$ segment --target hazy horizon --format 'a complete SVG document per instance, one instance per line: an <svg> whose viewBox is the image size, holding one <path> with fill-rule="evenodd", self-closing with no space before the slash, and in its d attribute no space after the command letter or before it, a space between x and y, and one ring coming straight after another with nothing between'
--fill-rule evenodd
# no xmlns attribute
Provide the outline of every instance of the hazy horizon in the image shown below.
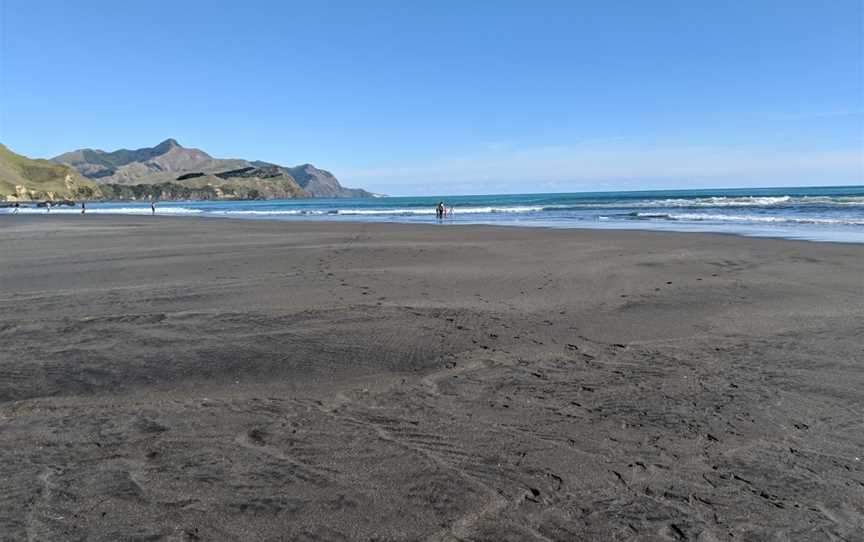
<svg viewBox="0 0 864 542"><path fill-rule="evenodd" d="M0 141L19 153L44 159L82 147L107 149L149 147L169 137L220 158L240 158L292 165L309 162L334 173L344 185L391 195L539 193L679 189L864 185L864 2L849 0L828 3L759 1L742 5L704 5L673 1L627 6L568 2L432 3L426 4L325 2L314 6L270 1L218 7L208 2L154 3L116 8L108 1L61 2L0 2Z"/></svg>

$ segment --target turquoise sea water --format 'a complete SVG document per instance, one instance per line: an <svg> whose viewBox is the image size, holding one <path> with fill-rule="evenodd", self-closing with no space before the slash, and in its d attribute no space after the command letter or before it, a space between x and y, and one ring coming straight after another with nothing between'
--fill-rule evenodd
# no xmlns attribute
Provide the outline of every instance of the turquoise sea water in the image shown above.
<svg viewBox="0 0 864 542"><path fill-rule="evenodd" d="M434 207L441 200L454 211L442 224L485 224L534 227L630 229L715 232L824 241L864 243L864 186L843 187L685 190L427 197L387 197L364 199L325 199L258 201L214 201L158 202L157 215L218 217L241 219L291 220L373 221L437 224ZM150 214L149 202L88 203L88 213ZM79 213L75 208L55 208L50 213ZM21 213L46 213L45 209L29 207L21 209Z"/></svg>

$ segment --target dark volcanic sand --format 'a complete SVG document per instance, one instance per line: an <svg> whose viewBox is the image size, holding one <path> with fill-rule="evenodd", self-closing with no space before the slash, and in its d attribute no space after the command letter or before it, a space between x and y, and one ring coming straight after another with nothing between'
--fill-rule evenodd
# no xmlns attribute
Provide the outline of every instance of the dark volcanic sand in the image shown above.
<svg viewBox="0 0 864 542"><path fill-rule="evenodd" d="M0 217L0 540L72 540L864 540L864 247L704 235L343 223L283 223L168 217Z"/></svg>

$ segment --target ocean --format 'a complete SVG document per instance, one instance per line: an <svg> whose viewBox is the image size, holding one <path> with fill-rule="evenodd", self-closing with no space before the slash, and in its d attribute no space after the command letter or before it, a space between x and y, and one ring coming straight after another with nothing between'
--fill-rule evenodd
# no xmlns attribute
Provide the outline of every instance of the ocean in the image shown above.
<svg viewBox="0 0 864 542"><path fill-rule="evenodd" d="M532 227L626 229L695 232L712 232L818 241L864 243L864 186L844 187L675 190L616 192L416 197L384 197L365 199L312 199L302 200L158 202L157 215L218 217L239 219L364 221L437 224L434 206L440 201L453 208L453 214L443 220L442 224L483 224ZM150 214L149 202L88 203L88 213ZM51 213L80 213L78 208L63 207L52 209ZM21 213L45 213L45 208L23 207ZM7 208L0 211L8 213L13 210Z"/></svg>

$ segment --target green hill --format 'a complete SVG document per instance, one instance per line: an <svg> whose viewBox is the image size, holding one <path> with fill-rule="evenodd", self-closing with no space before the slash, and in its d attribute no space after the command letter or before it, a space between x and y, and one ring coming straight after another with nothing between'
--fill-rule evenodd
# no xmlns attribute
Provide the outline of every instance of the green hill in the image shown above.
<svg viewBox="0 0 864 542"><path fill-rule="evenodd" d="M27 201L89 199L97 199L103 197L100 188L93 182L87 179L71 167L46 160L34 160L10 151L6 146L0 144L0 201Z"/></svg>

